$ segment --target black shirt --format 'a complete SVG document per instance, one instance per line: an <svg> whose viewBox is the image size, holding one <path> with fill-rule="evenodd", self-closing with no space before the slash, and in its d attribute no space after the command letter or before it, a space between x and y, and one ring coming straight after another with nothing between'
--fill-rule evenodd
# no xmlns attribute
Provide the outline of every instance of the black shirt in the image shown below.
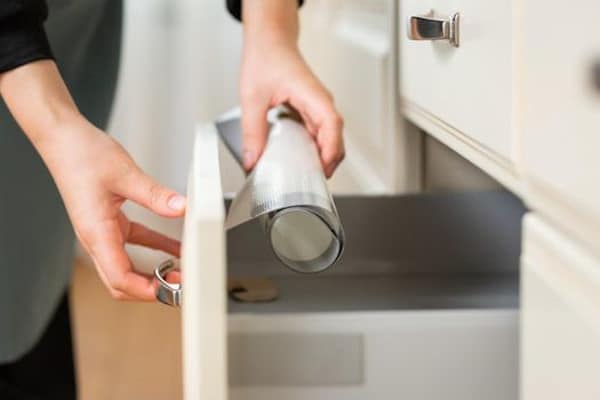
<svg viewBox="0 0 600 400"><path fill-rule="evenodd" d="M45 0L0 0L0 73L37 60L54 58L43 26L48 14L48 8ZM236 19L241 20L242 0L226 0L227 9ZM300 6L304 0L298 0Z"/></svg>
<svg viewBox="0 0 600 400"><path fill-rule="evenodd" d="M0 73L36 60L52 58L52 54L43 26L49 10L44 0L0 0Z"/></svg>
<svg viewBox="0 0 600 400"><path fill-rule="evenodd" d="M240 21L242 20L242 0L226 0L226 5L229 12L233 17ZM304 0L298 0L298 6L301 7L304 2Z"/></svg>

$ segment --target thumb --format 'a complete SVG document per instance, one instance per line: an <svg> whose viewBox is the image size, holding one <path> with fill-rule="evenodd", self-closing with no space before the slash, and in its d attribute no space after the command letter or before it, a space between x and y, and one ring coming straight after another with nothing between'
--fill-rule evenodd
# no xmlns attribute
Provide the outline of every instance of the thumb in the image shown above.
<svg viewBox="0 0 600 400"><path fill-rule="evenodd" d="M267 115L268 109L268 105L250 101L242 105L242 121L243 143L243 162L244 168L248 171L254 167L264 149L267 137L268 129Z"/></svg>
<svg viewBox="0 0 600 400"><path fill-rule="evenodd" d="M185 197L172 190L165 187L155 181L139 169L129 174L128 178L125 179L119 194L126 198L135 202L161 216L168 217L178 217L183 215L185 211L186 203Z"/></svg>

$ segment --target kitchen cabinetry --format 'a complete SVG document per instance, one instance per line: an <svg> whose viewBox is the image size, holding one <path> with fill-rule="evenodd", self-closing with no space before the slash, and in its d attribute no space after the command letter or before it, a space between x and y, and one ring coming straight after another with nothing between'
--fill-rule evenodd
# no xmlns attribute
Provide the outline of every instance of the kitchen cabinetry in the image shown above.
<svg viewBox="0 0 600 400"><path fill-rule="evenodd" d="M436 138L484 169L503 184L516 192L520 192L520 183L517 177L515 163L515 139L513 127L515 119L515 104L514 39L513 2L509 0L499 0L483 2L475 0L448 1L444 0L405 0L399 2L398 34L399 48L399 90L403 114ZM437 29L453 30L456 44L446 40L415 40L408 37L411 21L413 30L423 30L425 35Z"/></svg>
<svg viewBox="0 0 600 400"><path fill-rule="evenodd" d="M244 234L244 228L226 235L223 229L224 215L216 154L217 136L207 128L198 136L189 188L190 203L186 219L182 262L185 281L184 322L185 399L391 399L516 399L519 388L523 400L599 397L596 375L600 341L599 315L600 175L598 128L598 33L593 17L599 8L593 1L577 0L571 5L578 18L562 18L563 10L539 1L409 0L398 2L308 2L306 11L315 23L306 37L322 41L306 51L322 63L315 67L334 91L348 123L348 161L365 186L376 192L415 190L414 177L423 166L414 154L422 150L401 127L400 114L505 186L513 194L484 192L437 197L426 194L369 199L370 207L340 199L339 208L349 232L360 232L365 238L348 242L346 260L355 260L317 278L292 276L267 259L258 235ZM229 302L224 291L226 275L269 275L283 294L275 303L252 305ZM518 197L533 211L525 222L521 264L523 312L519 314L518 258L523 207ZM443 34L454 40L418 41L406 37L409 17L429 30L411 32L413 37ZM560 21L560 27L548 27L549 21ZM459 27L450 27L454 13Z"/></svg>
<svg viewBox="0 0 600 400"><path fill-rule="evenodd" d="M600 26L597 22L599 7L598 2L591 0L576 0L563 7L554 6L548 7L545 1L529 0L522 3L521 21L520 66L522 74L521 126L519 132L522 143L522 169L527 186L527 198L531 206L560 227L572 233L600 254L600 120ZM562 21L555 29L541 29L539 24L531 21ZM566 13L572 14L575 18L565 18Z"/></svg>
<svg viewBox="0 0 600 400"><path fill-rule="evenodd" d="M600 285L600 260L592 255L579 244L532 213L526 220L524 227L524 244L522 260L522 331L521 335L522 363L521 398L525 400L544 399L553 400L566 399L600 399L600 381L597 374L600 369Z"/></svg>
<svg viewBox="0 0 600 400"><path fill-rule="evenodd" d="M600 140L597 134L600 123L600 33L595 18L600 8L595 1L579 0L560 7L536 0L479 2L473 1L400 1L399 36L399 89L403 114L424 130L479 167L525 201L532 211L524 226L524 252L522 258L521 399L598 398L597 357L600 340L598 282L600 246ZM451 16L459 14L455 27Z"/></svg>
<svg viewBox="0 0 600 400"><path fill-rule="evenodd" d="M443 396L448 399L504 399L517 397L518 367L518 268L520 219L524 211L521 201L502 191L413 196L337 198L337 208L345 224L347 252L341 264L321 274L305 276L287 270L275 260L256 223L243 225L224 235L222 194L218 175L217 134L213 126L199 128L189 186L189 205L184 228L182 263L184 287L183 301L185 385L186 399L361 399L367 397L392 400L401 397L430 400ZM239 303L226 299L224 277L269 277L279 291L279 299L269 303Z"/></svg>
<svg viewBox="0 0 600 400"><path fill-rule="evenodd" d="M335 97L336 105L343 116L347 157L342 168L351 175L363 193L394 193L418 190L420 172L415 167L420 153L418 137L407 132L399 134L402 129L397 106L395 86L397 62L395 26L396 2L387 0L313 0L305 3L301 13L302 32L300 45L308 62Z"/></svg>

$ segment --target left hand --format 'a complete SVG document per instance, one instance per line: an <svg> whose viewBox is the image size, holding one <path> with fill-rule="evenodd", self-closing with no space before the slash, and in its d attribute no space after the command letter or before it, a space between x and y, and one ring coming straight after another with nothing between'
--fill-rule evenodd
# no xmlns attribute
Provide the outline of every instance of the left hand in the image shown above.
<svg viewBox="0 0 600 400"><path fill-rule="evenodd" d="M308 67L297 46L297 1L275 0L273 2L263 1L264 9L259 11L259 2L244 2L254 6L244 8L244 49L241 70L240 92L241 100L244 155L244 168L251 171L264 149L268 133L267 113L270 108L283 104L288 103L300 113L309 132L314 138L317 144L324 173L329 179L345 155L344 144L342 135L343 121L335 107L332 96ZM269 11L273 13L268 23L261 20Z"/></svg>

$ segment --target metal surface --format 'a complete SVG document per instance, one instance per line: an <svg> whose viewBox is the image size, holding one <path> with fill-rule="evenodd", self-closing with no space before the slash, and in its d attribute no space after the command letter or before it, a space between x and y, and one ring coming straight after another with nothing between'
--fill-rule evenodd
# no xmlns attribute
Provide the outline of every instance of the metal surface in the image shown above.
<svg viewBox="0 0 600 400"><path fill-rule="evenodd" d="M431 11L427 14L422 16L410 16L408 22L408 38L412 40L448 40L451 45L455 47L459 47L459 13L455 13L447 19L437 18L433 17L433 11Z"/></svg>
<svg viewBox="0 0 600 400"><path fill-rule="evenodd" d="M315 143L293 110L279 107L271 110L268 119L270 124L269 137L263 154L241 189L236 195L229 208L225 226L229 230L254 219L259 219L274 253L283 264L296 272L313 273L322 271L333 265L341 256L344 246L344 232L333 200L329 192ZM232 110L214 122L221 138L236 159L241 163L242 136L239 110Z"/></svg>
<svg viewBox="0 0 600 400"><path fill-rule="evenodd" d="M158 285L156 293L156 297L161 303L172 306L180 306L182 301L182 285L180 284L167 282L166 277L168 273L180 269L176 261L172 259L169 259L160 264L155 270L154 274L158 282Z"/></svg>
<svg viewBox="0 0 600 400"><path fill-rule="evenodd" d="M310 207L287 207L271 216L267 216L265 221L267 236L273 252L282 263L294 271L301 273L315 273L323 271L335 263L341 257L344 245L344 231L337 232L333 231L336 222L324 220L329 217L319 210L314 210ZM317 247L320 243L324 245L319 252L312 257L305 259L287 254L283 246L278 245L277 237L280 226L296 229L297 225L294 221L295 217L301 215L305 225L312 223L312 228L305 227L300 233L289 231L287 241L295 244L294 249L299 247L295 242L304 243L313 248ZM324 231L328 232L324 236L315 233Z"/></svg>

